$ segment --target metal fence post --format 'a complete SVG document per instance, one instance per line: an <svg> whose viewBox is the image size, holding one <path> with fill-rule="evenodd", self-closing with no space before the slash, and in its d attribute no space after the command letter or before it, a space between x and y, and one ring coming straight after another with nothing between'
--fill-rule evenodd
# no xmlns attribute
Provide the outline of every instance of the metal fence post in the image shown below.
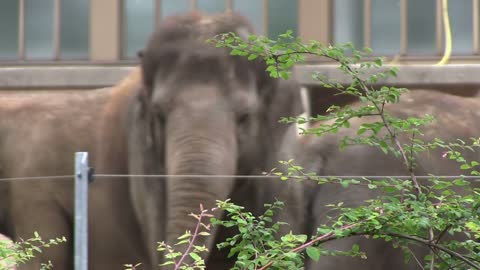
<svg viewBox="0 0 480 270"><path fill-rule="evenodd" d="M76 152L75 155L75 207L74 234L74 270L88 270L88 179L89 170L88 163L88 152Z"/></svg>

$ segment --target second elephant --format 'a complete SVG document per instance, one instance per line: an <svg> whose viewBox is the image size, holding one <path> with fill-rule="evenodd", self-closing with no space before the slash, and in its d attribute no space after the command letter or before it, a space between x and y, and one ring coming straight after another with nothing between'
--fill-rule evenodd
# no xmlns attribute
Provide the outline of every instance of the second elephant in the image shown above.
<svg viewBox="0 0 480 270"><path fill-rule="evenodd" d="M357 131L361 124L380 120L378 116L351 119L351 128L341 130L336 134L330 134L318 137L312 135L304 136L294 142L285 142L284 147L283 159L295 159L294 163L303 167L306 172L314 172L318 175L353 176L389 176L410 175L402 160L389 155L385 155L380 149L372 146L360 145L350 146L343 150L339 150L340 140L345 136L355 137ZM458 139L469 141L471 137L479 137L480 131L478 110L480 103L479 98L468 98L430 91L420 90L415 90L401 96L401 103L385 105L385 110L393 116L404 118L411 116L420 117L427 114L435 116L435 121L423 129L425 136L422 140L430 141L437 137L447 142L452 142ZM393 270L414 269L422 269L412 259L409 265L405 265L401 250L392 248L390 243L385 243L379 240L373 240L358 236L324 243L324 247L337 250L349 250L353 244L359 244L361 250L366 252L368 259L341 257L323 257L316 263L311 261L307 263L307 269L329 270L364 269L374 270L389 269ZM359 186L351 186L345 189L339 185L329 184L318 185L306 182L305 195L308 201L306 206L308 213L307 219L308 231L313 235L317 227L329 221L328 216L335 216L331 208L325 205L344 202L344 206L349 207L361 206L365 200L372 199L379 195L378 191ZM459 175L464 173L456 162L443 157L442 149L437 149L428 153L423 153L418 157L415 175ZM480 160L480 153L465 151L464 155L467 160ZM422 259L425 254L424 250L416 250L418 258Z"/></svg>

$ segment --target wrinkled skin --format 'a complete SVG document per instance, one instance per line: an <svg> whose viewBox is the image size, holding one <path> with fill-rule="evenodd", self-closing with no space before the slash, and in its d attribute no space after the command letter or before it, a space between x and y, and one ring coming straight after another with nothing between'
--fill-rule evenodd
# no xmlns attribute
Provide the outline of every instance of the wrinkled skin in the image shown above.
<svg viewBox="0 0 480 270"><path fill-rule="evenodd" d="M11 93L0 96L0 151L1 177L56 175L71 175L73 171L73 156L76 151L89 151L90 165L94 167L97 173L122 174L164 173L169 174L259 174L275 165L275 150L285 133L286 126L277 122L280 117L300 114L300 106L297 83L272 80L264 72L264 65L229 56L227 52L204 44L200 37L209 38L213 33L237 30L211 20L193 16L188 20L199 23L183 32L176 28L180 24L174 23L168 35L169 44L161 43L167 54L165 59L148 49L143 54L143 87L138 69L124 81L113 88L77 93ZM231 178L221 179L190 179L186 177L163 180L97 178L89 187L89 253L90 269L121 269L123 264L142 262L144 269L154 269L159 261L155 246L156 242L162 240L174 243L177 236L194 226L194 220L188 217L189 212L198 212L200 202L206 207L212 207L217 199L231 198L257 213L264 202L273 202L274 197L290 203L278 218L292 224L293 229L302 227L302 215L301 190L296 186L290 186L277 180L245 181ZM40 263L51 259L56 269L72 269L73 185L72 180L56 181L41 181L31 182L16 181L1 188L0 192L6 193L11 200L1 203L0 214L5 222L1 227L16 239L30 237L36 230L44 238L65 236L70 242L46 250L20 269L38 269ZM210 269L225 269L225 259L214 251L208 262ZM205 244L211 249L213 242L225 237L224 232L214 232ZM241 26L240 32L244 32L247 27Z"/></svg>
<svg viewBox="0 0 480 270"><path fill-rule="evenodd" d="M205 44L203 40L219 33L231 31L241 34L250 27L238 17L190 17L186 16L173 24L168 24L153 36L142 54L142 66L144 73L144 89L131 106L128 137L130 174L204 175L258 175L276 165L276 150L288 127L277 122L281 116L299 115L301 106L297 83L272 79L264 72L265 66L259 61L248 62L245 58L230 56L228 52ZM207 208L214 207L215 201L231 198L256 213L263 211L263 203L272 203L275 197L288 203L279 218L290 223L294 231L302 227L301 191L298 186L276 180L250 180L231 177L217 178L191 178L187 176L162 179L147 179L137 178L130 182L132 200L137 218L142 224L142 235L150 250L152 265L157 264L160 260L154 244L161 240L173 244L178 236L195 227L196 220L187 214L198 213L200 204ZM225 258L214 251L208 259L208 269L227 269ZM198 244L204 244L211 250L215 250L213 244L223 238L225 232L217 232L214 227L211 237L202 238ZM124 172L126 168L118 168L117 174ZM171 33L183 33L183 35L171 35ZM222 214L217 210L216 218Z"/></svg>
<svg viewBox="0 0 480 270"><path fill-rule="evenodd" d="M0 155L1 177L18 177L41 176L72 175L74 168L74 152L88 151L90 166L95 167L97 154L96 139L96 132L108 126L102 126L98 120L102 112L110 102L127 98L140 88L140 74L138 68L118 85L111 88L94 90L68 91L7 92L0 95ZM73 180L68 178L60 180L44 180L0 182L0 191L7 195L1 197L0 205L4 222L4 230L16 240L30 238L36 230L45 239L65 236L68 242L46 249L29 263L19 269L39 269L41 262L53 261L55 269L73 269ZM140 254L142 250L137 228L132 220L133 214L129 209L129 202L123 197L128 196L128 185L124 182L113 182L98 178L89 188L90 222L89 259L93 269L121 269L125 263L134 263L143 259Z"/></svg>
<svg viewBox="0 0 480 270"><path fill-rule="evenodd" d="M340 130L339 134L316 137L312 135L304 136L293 144L290 140L284 143L283 152L284 158L295 158L295 163L304 167L307 172L315 172L320 175L409 175L401 160L384 154L381 150L368 146L353 146L342 151L338 150L340 138L347 135L354 136L360 124L369 121L379 121L379 118L363 117L364 118L351 120L351 129ZM453 141L459 138L468 142L470 137L478 137L480 133L480 128L477 123L480 116L477 109L480 105L480 100L421 90L415 90L401 97L401 103L387 106L386 110L393 115L402 117L413 116L422 116L427 113L435 116L436 121L424 130L425 136L424 140L429 141L436 137L440 138L446 141ZM349 269L422 269L414 263L407 266L403 262L403 257L400 250L391 248L389 244L358 237L325 243L325 246L332 249L347 250L355 243L359 244L362 251L367 252L368 260L363 260L355 258L335 257L322 257L318 263L309 262L307 269L317 269L321 270L330 269L344 270ZM312 233L318 225L325 224L328 220L327 215L334 216L334 212L324 205L328 204L342 202L349 206L361 205L364 200L372 198L376 195L375 191L362 187L352 186L347 189L343 188L338 185L318 185L306 183L305 196L309 201L306 207L309 213L306 223L313 225L306 229ZM457 163L441 157L443 151L439 149L420 156L418 160L418 165L415 171L416 175L426 175L430 173L438 175L458 175L462 173ZM464 153L466 160L480 160L480 154L468 151ZM415 250L420 258L424 255L424 251Z"/></svg>

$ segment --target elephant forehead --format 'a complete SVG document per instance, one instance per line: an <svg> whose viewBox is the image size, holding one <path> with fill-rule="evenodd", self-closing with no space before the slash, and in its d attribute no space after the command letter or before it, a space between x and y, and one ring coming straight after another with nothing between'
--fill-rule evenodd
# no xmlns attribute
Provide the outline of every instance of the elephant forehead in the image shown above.
<svg viewBox="0 0 480 270"><path fill-rule="evenodd" d="M226 101L225 97L219 87L213 84L203 85L194 84L190 85L186 85L175 89L176 94L174 100L175 105L188 104L189 106L198 107L213 105L217 106Z"/></svg>

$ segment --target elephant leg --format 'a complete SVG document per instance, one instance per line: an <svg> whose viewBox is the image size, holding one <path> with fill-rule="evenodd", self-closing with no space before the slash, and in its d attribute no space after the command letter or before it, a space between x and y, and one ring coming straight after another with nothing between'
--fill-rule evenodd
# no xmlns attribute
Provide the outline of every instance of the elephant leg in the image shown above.
<svg viewBox="0 0 480 270"><path fill-rule="evenodd" d="M11 196L12 196L10 221L13 225L14 236L14 240L28 239L34 236L35 231L45 240L60 237L65 237L68 242L46 248L42 248L42 253L35 253L35 258L24 264L20 265L19 269L40 269L41 264L51 261L55 269L73 269L73 249L72 220L71 209L72 203L68 201L62 201L62 198L71 200L73 187L71 182L40 181L34 182L22 182L11 182ZM62 193L62 197L56 197Z"/></svg>
<svg viewBox="0 0 480 270"><path fill-rule="evenodd" d="M151 269L151 265L146 255L146 251L143 245L140 229L136 220L128 198L129 194L129 189L128 182L116 179L96 179L89 187L89 269L125 269L124 264L133 264L142 263L141 269Z"/></svg>

